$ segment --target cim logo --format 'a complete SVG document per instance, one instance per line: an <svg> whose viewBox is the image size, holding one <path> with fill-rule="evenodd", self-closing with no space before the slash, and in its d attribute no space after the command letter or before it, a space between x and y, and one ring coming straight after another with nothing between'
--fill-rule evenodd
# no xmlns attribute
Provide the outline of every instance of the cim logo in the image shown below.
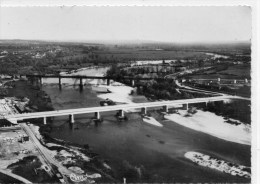
<svg viewBox="0 0 260 184"><path fill-rule="evenodd" d="M87 180L88 183L95 183L95 181L93 180L89 180L88 178L94 179L95 178L100 178L101 176L102 175L95 173L97 174L87 175L88 174L84 175L77 175L73 173L69 175L71 176L70 177L71 181L76 182L81 182Z"/></svg>
<svg viewBox="0 0 260 184"><path fill-rule="evenodd" d="M71 176L70 177L71 181L76 182L81 182L87 180L89 181L87 182L91 183L95 183L94 182L93 180L88 180L88 177L89 176L83 175L77 175L73 173L69 175Z"/></svg>

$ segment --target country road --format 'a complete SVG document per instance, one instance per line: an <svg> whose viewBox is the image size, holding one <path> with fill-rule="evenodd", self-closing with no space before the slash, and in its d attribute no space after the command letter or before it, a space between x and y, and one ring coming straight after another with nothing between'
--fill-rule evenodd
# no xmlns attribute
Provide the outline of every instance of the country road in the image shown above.
<svg viewBox="0 0 260 184"><path fill-rule="evenodd" d="M52 165L55 165L58 169L59 171L62 175L71 176L69 175L73 173L70 171L69 170L54 159L49 152L49 150L43 146L42 145L36 137L34 133L29 126L25 123L20 123L20 124L22 128L27 134L30 138L30 139L34 144L37 148L40 153L43 157L45 161L47 166L50 168L50 172L55 175L56 174L55 170L54 170Z"/></svg>
<svg viewBox="0 0 260 184"><path fill-rule="evenodd" d="M31 184L33 183L28 180L20 176L8 171L1 169L0 168L0 173L2 173L16 179L20 181L22 183Z"/></svg>

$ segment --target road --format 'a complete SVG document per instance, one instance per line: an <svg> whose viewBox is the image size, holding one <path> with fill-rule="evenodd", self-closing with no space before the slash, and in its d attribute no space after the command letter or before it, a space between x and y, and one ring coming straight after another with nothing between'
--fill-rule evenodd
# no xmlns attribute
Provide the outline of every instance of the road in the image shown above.
<svg viewBox="0 0 260 184"><path fill-rule="evenodd" d="M7 116L6 117L9 121L13 121L29 119L38 118L51 117L68 115L83 114L99 112L103 112L114 111L123 110L125 111L131 109L136 109L153 107L172 106L180 105L185 104L199 103L208 102L221 101L229 99L237 99L250 100L249 98L245 98L237 96L225 95L221 96L213 97L208 97L189 99L185 99L166 101L151 102L126 104L121 105L107 106L96 107L82 108L73 109L59 110L40 112L29 113L19 114L15 114Z"/></svg>
<svg viewBox="0 0 260 184"><path fill-rule="evenodd" d="M42 156L45 161L47 166L52 170L49 171L53 174L56 174L55 170L54 170L52 165L55 165L58 169L61 174L67 176L71 176L69 175L73 172L70 171L53 158L49 152L49 150L43 146L42 145L36 137L34 133L28 125L24 123L22 123L20 124L22 128L27 134L30 138L30 139L34 144Z"/></svg>
<svg viewBox="0 0 260 184"><path fill-rule="evenodd" d="M204 94L208 94L212 93L212 95L215 94L213 95L226 96L231 96L231 95L223 93L204 90L203 89L191 88L193 87L183 85L178 82L178 80L175 80L175 82L178 87L186 90L190 90L203 93ZM248 98L235 95L232 95L232 97L239 99L251 101L251 98Z"/></svg>
<svg viewBox="0 0 260 184"><path fill-rule="evenodd" d="M31 184L33 183L28 180L20 176L8 171L0 169L0 172L11 177L16 179L20 181L22 183Z"/></svg>
<svg viewBox="0 0 260 184"><path fill-rule="evenodd" d="M209 94L223 96L230 96L230 95L222 93L209 91L200 89L194 88L180 84L178 80L175 80L176 85L181 89L183 89L193 91L199 92L205 94Z"/></svg>
<svg viewBox="0 0 260 184"><path fill-rule="evenodd" d="M213 67L204 67L202 68L198 68L188 69L184 71L180 72L177 72L173 74L166 75L164 78L166 79L169 78L167 79L171 78L175 79L176 77L181 76L185 74L190 74L194 72L197 72L201 70L207 70Z"/></svg>

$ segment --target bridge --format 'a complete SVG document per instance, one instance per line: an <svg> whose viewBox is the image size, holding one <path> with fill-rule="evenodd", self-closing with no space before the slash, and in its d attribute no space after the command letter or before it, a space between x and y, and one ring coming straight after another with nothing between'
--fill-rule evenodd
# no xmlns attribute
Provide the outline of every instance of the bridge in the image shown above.
<svg viewBox="0 0 260 184"><path fill-rule="evenodd" d="M111 80L117 81L120 80L127 80L130 82L131 86L135 86L135 81L144 81L157 79L158 80L165 80L165 78L157 78L147 77L143 78L139 77L123 77L117 78L119 77L101 76L94 76L76 75L25 75L25 77L29 79L32 82L30 83L34 83L34 81L38 84L42 84L42 79L45 78L55 78L59 79L59 86L61 89L62 80L63 78L78 79L79 81L79 86L81 91L83 88L83 79L99 79L106 80L107 85L109 86L111 82ZM173 79L169 79L167 80L173 81Z"/></svg>
<svg viewBox="0 0 260 184"><path fill-rule="evenodd" d="M7 119L12 122L16 122L21 120L25 120L39 118L43 118L43 121L45 125L47 122L47 117L52 117L69 115L70 122L75 123L74 116L78 114L83 114L94 113L95 117L94 118L99 120L100 118L100 112L118 111L120 117L124 117L124 111L132 109L141 109L142 114L146 114L147 112L147 108L156 107L163 107L163 111L167 113L168 112L168 108L171 107L178 105L183 105L184 109L188 110L188 105L190 104L201 103L205 103L219 101L224 101L230 99L238 99L249 100L251 99L235 96L230 96L226 95L224 96L210 97L202 98L186 99L167 101L150 102L142 103L136 103L119 105L109 106L94 107L84 108L71 109L61 110L50 111L30 113L18 114L11 115L4 117Z"/></svg>
<svg viewBox="0 0 260 184"><path fill-rule="evenodd" d="M109 86L111 82L111 80L118 81L129 81L130 85L134 88L136 81L140 81L157 80L167 80L172 81L176 80L174 78L170 78L166 76L164 77L155 78L151 77L143 77L145 78L139 77L123 77L117 78L119 77L99 76L94 76L76 75L25 75L31 82L33 85L36 81L36 85L40 84L41 86L42 82L42 78L57 78L58 80L59 87L61 90L62 86L62 79L64 78L77 79L79 80L79 88L81 92L83 89L84 84L83 83L83 79L97 79L106 80L106 84ZM243 80L239 79L225 79L218 78L214 79L181 79L182 82L189 81L193 81L216 82L220 84L228 83L235 84L247 84L251 82L250 80L246 79Z"/></svg>
<svg viewBox="0 0 260 184"><path fill-rule="evenodd" d="M181 81L191 81L200 82L198 81L205 82L216 82L220 84L231 84L229 83L234 84L246 84L251 83L251 80L246 79L248 78L242 79L224 79L220 78L204 79L199 79L193 78L195 79L184 79Z"/></svg>

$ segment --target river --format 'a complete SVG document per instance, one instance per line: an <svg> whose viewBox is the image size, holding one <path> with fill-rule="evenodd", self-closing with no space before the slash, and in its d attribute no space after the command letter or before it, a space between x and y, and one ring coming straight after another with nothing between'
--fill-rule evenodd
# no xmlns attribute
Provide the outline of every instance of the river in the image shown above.
<svg viewBox="0 0 260 184"><path fill-rule="evenodd" d="M151 113L164 127L158 127L144 123L138 113L128 113L129 120L125 122L118 122L114 116L115 112L101 114L104 120L102 124L98 126L90 123L90 118L94 115L77 115L75 118L76 122L73 131L68 122L68 117L58 117L54 119L52 126L51 137L80 144L87 144L97 153L103 158L107 160L109 166L114 170L115 176L119 181L126 177L126 182L210 182L251 182L247 179L233 176L210 169L198 166L183 157L187 151L196 151L209 154L228 161L247 166L251 165L251 146L226 141L188 128L168 120L163 120L160 114L156 112ZM77 86L65 86L60 91L58 85L49 85L43 85L42 89L50 96L54 109L64 109L99 106L100 99L97 93L91 90L90 86L85 86L81 93Z"/></svg>

